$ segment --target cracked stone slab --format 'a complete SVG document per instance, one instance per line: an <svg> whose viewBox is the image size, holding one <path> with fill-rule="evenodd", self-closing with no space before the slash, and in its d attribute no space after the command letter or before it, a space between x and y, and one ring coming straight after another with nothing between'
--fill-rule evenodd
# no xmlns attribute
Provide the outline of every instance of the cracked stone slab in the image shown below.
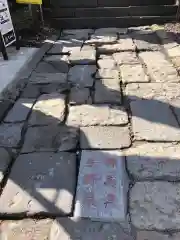
<svg viewBox="0 0 180 240"><path fill-rule="evenodd" d="M0 239L15 240L33 239L34 240L42 240L46 239L49 240L49 237L53 221L54 220L48 219L39 220L31 219L23 219L25 220L9 221L3 221L0 226Z"/></svg>
<svg viewBox="0 0 180 240"><path fill-rule="evenodd" d="M81 46L82 48L83 42L82 40L72 39L74 38L67 40L59 40L54 43L52 47L47 53L49 55L67 54L72 52L74 48L75 49L79 49L80 50Z"/></svg>
<svg viewBox="0 0 180 240"><path fill-rule="evenodd" d="M4 122L11 123L15 122L19 122L26 121L26 120L28 116L31 111L32 108L35 101L35 99L31 99L19 98L15 103L13 107L8 113L4 120Z"/></svg>
<svg viewBox="0 0 180 240"><path fill-rule="evenodd" d="M130 103L132 115L132 127L134 136L136 140L142 140L163 141L179 141L180 139L180 132L178 124L168 104L161 102L149 100L141 100L137 101L134 101Z"/></svg>
<svg viewBox="0 0 180 240"><path fill-rule="evenodd" d="M92 102L91 96L90 94L90 90L88 88L84 88L72 87L70 91L69 100L69 101L71 105L82 104L91 104Z"/></svg>
<svg viewBox="0 0 180 240"><path fill-rule="evenodd" d="M25 136L25 139L23 147L21 152L23 153L36 152L40 152L45 151L49 152L58 151L66 151L73 150L76 148L78 141L79 133L77 128L55 125L48 125L50 126L33 127L29 127Z"/></svg>
<svg viewBox="0 0 180 240"><path fill-rule="evenodd" d="M178 210L180 202L180 197L179 193L180 185L179 183L172 183L163 181L156 181L152 182L139 182L134 185L130 192L130 212L132 224L136 227L143 230L145 229L150 230L155 230L153 229L162 230L179 230L180 218L180 214Z"/></svg>
<svg viewBox="0 0 180 240"><path fill-rule="evenodd" d="M0 127L0 147L12 147L14 148L19 147L20 139L21 141L21 136L22 132L23 124L17 123L19 124L1 124Z"/></svg>
<svg viewBox="0 0 180 240"><path fill-rule="evenodd" d="M96 64L96 52L95 48L91 46L91 50L89 45L89 49L87 49L84 47L80 50L76 50L72 51L72 52L69 58L69 61L71 65L91 65Z"/></svg>
<svg viewBox="0 0 180 240"><path fill-rule="evenodd" d="M172 63L166 60L165 55L164 55L160 52L143 52L139 54L139 55L143 62L146 64L147 68L147 72L149 75L152 81L159 82L178 82L180 81L180 77L179 79L176 69L173 67Z"/></svg>
<svg viewBox="0 0 180 240"><path fill-rule="evenodd" d="M179 145L171 143L143 143L126 150L125 153L127 161L127 165L129 173L133 176L134 179L139 180L159 180L157 179L166 180L180 180L180 150Z"/></svg>
<svg viewBox="0 0 180 240"><path fill-rule="evenodd" d="M116 61L117 65L128 64L138 64L141 62L138 59L138 58L135 52L129 52L125 51L127 52L122 52L114 53L113 56L114 60Z"/></svg>
<svg viewBox="0 0 180 240"><path fill-rule="evenodd" d="M134 238L130 230L127 230L119 224L117 223L106 223L94 221L89 220L91 219L70 218L57 218L53 223L51 231L51 235L52 239L50 237L50 240L57 240L62 239L64 240L75 239L87 240L98 239L108 240L112 239L117 240L117 239L126 240L133 240Z"/></svg>
<svg viewBox="0 0 180 240"><path fill-rule="evenodd" d="M49 55L44 57L42 63L44 63L44 67L41 68L37 66L36 71L37 72L50 72L54 73L58 72L67 73L69 69L69 66L68 55ZM49 71L49 69L52 69L52 71Z"/></svg>
<svg viewBox="0 0 180 240"><path fill-rule="evenodd" d="M142 82L149 82L149 79L144 70L141 64L127 65L125 64L120 66L120 72L122 80L125 83Z"/></svg>
<svg viewBox="0 0 180 240"><path fill-rule="evenodd" d="M0 121L2 121L5 116L7 112L10 108L12 104L12 102L8 100L0 100Z"/></svg>
<svg viewBox="0 0 180 240"><path fill-rule="evenodd" d="M94 65L83 65L79 66L77 65L71 68L68 74L68 81L73 85L77 86L92 87L93 85L94 80L93 78L93 74L95 74L96 70L96 66Z"/></svg>
<svg viewBox="0 0 180 240"><path fill-rule="evenodd" d="M100 58L97 62L98 67L101 69L116 69L116 63L113 58L112 56L100 55Z"/></svg>
<svg viewBox="0 0 180 240"><path fill-rule="evenodd" d="M78 181L75 203L75 210L74 215L75 217L88 218L95 220L106 221L111 221L126 222L127 197L128 187L128 180L125 168L125 161L120 151L82 151Z"/></svg>
<svg viewBox="0 0 180 240"><path fill-rule="evenodd" d="M4 175L7 170L9 165L11 161L11 157L8 152L5 148L1 148L0 146L0 184L3 179L5 175Z"/></svg>
<svg viewBox="0 0 180 240"><path fill-rule="evenodd" d="M123 125L128 123L128 117L126 112L124 108L116 106L112 107L107 105L81 105L79 106L71 106L69 110L69 113L67 121L67 125L78 126L92 126L99 125L103 126L116 125Z"/></svg>
<svg viewBox="0 0 180 240"><path fill-rule="evenodd" d="M117 79L119 78L119 74L118 70L112 69L108 69L108 68L106 69L98 69L95 75L95 78L98 79Z"/></svg>
<svg viewBox="0 0 180 240"><path fill-rule="evenodd" d="M177 99L173 99L170 103L171 103L171 106L175 115L177 119L179 124L180 124L180 100L178 97Z"/></svg>
<svg viewBox="0 0 180 240"><path fill-rule="evenodd" d="M101 80L96 80L95 85L95 90L94 103L102 104L105 103L113 104L114 103L121 104L121 99L120 84L120 80L118 79L99 79Z"/></svg>
<svg viewBox="0 0 180 240"><path fill-rule="evenodd" d="M80 130L80 145L81 149L119 149L127 147L129 147L131 144L130 136L128 127L108 126L96 126L92 127L81 127Z"/></svg>
<svg viewBox="0 0 180 240"><path fill-rule="evenodd" d="M160 45L157 37L155 33L143 34L134 33L133 35L132 35L136 46L139 51L144 51L142 50L151 51L159 51L161 50L161 46Z"/></svg>
<svg viewBox="0 0 180 240"><path fill-rule="evenodd" d="M63 152L59 153L49 153L39 153L25 154L21 155L17 158L13 167L6 185L0 198L0 212L8 214L13 213L22 213L33 214L43 212L59 215L63 215L70 214L72 210L73 201L73 197L75 192L76 176L76 155L72 153L67 153ZM19 169L23 169L20 175L19 173Z"/></svg>
<svg viewBox="0 0 180 240"><path fill-rule="evenodd" d="M135 83L131 83L133 84L128 84L125 89L125 93L128 99L133 100L146 99L153 100L157 100L172 103L170 102L174 99L180 99L180 89L178 88L177 87L177 83L139 83L141 84Z"/></svg>
<svg viewBox="0 0 180 240"><path fill-rule="evenodd" d="M33 74L32 72L31 78L30 76L29 82L33 84L49 84L54 83L63 84L67 83L67 73L38 73L34 72Z"/></svg>
<svg viewBox="0 0 180 240"><path fill-rule="evenodd" d="M35 104L32 109L32 114L31 112L30 118L28 123L31 125L38 125L57 124L63 122L65 117L65 95L63 94L57 93L53 93L51 94L44 94L40 96Z"/></svg>

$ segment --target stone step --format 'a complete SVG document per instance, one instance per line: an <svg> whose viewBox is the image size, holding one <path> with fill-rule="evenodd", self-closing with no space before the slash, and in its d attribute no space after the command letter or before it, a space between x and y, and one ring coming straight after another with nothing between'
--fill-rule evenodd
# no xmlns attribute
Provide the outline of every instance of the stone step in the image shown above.
<svg viewBox="0 0 180 240"><path fill-rule="evenodd" d="M56 8L52 10L53 17L100 17L98 16L105 17L126 16L168 16L175 15L177 10L177 5L163 5L155 6L157 5L153 5L151 6L139 6L119 7L111 7L83 8Z"/></svg>
<svg viewBox="0 0 180 240"><path fill-rule="evenodd" d="M51 22L54 27L66 28L65 29L69 28L73 29L78 28L92 28L113 27L128 27L146 25L157 24L161 24L169 22L175 21L175 15L171 16L137 16L129 17L131 16L121 17L84 17L74 18L76 17L68 18L53 18L52 17Z"/></svg>

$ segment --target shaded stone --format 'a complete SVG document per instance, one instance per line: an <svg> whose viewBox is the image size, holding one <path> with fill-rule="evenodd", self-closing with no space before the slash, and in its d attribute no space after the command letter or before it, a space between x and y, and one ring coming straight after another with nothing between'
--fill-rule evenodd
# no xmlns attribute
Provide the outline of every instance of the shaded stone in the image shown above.
<svg viewBox="0 0 180 240"><path fill-rule="evenodd" d="M166 60L165 55L164 55L160 52L143 52L139 54L140 58L143 60L146 65L147 69L147 72L152 80L156 82L179 82L180 80L180 78L179 78L176 70L171 63Z"/></svg>
<svg viewBox="0 0 180 240"><path fill-rule="evenodd" d="M134 185L130 192L130 212L132 223L134 226L140 229L155 230L153 229L162 230L179 230L180 220L179 206L180 204L180 193L179 195L180 184L178 183L163 182L159 181L158 182L154 181L155 182L139 182Z"/></svg>
<svg viewBox="0 0 180 240"><path fill-rule="evenodd" d="M92 102L92 100L90 94L90 90L87 88L83 88L73 87L72 89L71 87L69 99L70 104L74 105L77 104L88 104L86 103L91 104Z"/></svg>
<svg viewBox="0 0 180 240"><path fill-rule="evenodd" d="M180 98L175 99L171 100L171 103L170 101L172 109L176 117L176 120L177 118L179 125L180 123Z"/></svg>
<svg viewBox="0 0 180 240"><path fill-rule="evenodd" d="M120 149L125 147L129 147L131 143L128 127L108 126L109 127L101 126L96 126L94 127L82 127L80 133L80 145L81 149Z"/></svg>
<svg viewBox="0 0 180 240"><path fill-rule="evenodd" d="M127 124L128 122L128 117L126 112L125 109L117 106L113 107L105 105L82 105L78 106L74 106L70 107L67 123L68 125L77 126L89 126L102 125L100 126L118 125Z"/></svg>
<svg viewBox="0 0 180 240"><path fill-rule="evenodd" d="M78 128L73 128L65 126L51 125L47 126L39 127L29 127L25 136L25 141L22 149L22 153L34 152L35 151L39 152L44 151L66 151L75 149L77 145L79 132L78 134Z"/></svg>
<svg viewBox="0 0 180 240"><path fill-rule="evenodd" d="M120 80L118 79L100 79L102 80L97 80L95 83L95 91L94 102L97 103L102 103L100 104L107 103L116 103L120 104L121 102L120 82Z"/></svg>
<svg viewBox="0 0 180 240"><path fill-rule="evenodd" d="M49 153L40 153L24 154L19 156L16 160L13 166L8 180L6 185L0 198L0 213L22 213L33 214L43 212L60 215L70 214L72 209L74 190L75 192L76 176L76 155L72 153ZM20 175L19 173L19 169L23 169Z"/></svg>
<svg viewBox="0 0 180 240"><path fill-rule="evenodd" d="M170 237L166 234L153 231L138 231L137 234L137 238L135 239L140 240L153 240L151 239L156 240L172 240L174 239Z"/></svg>
<svg viewBox="0 0 180 240"><path fill-rule="evenodd" d="M23 124L1 124L0 127L0 147L14 147L14 148L18 147L21 139L22 130L23 126Z"/></svg>
<svg viewBox="0 0 180 240"><path fill-rule="evenodd" d="M91 29L66 29L68 30L63 30L62 35L61 33L61 38L66 39L72 39L85 40L89 38L89 35L93 33L95 31Z"/></svg>
<svg viewBox="0 0 180 240"><path fill-rule="evenodd" d="M119 74L118 70L112 69L108 69L109 68L105 69L98 69L95 76L96 79L117 79L119 78Z"/></svg>
<svg viewBox="0 0 180 240"><path fill-rule="evenodd" d="M0 121L2 121L6 114L8 110L11 106L12 104L12 102L8 100L0 100Z"/></svg>
<svg viewBox="0 0 180 240"><path fill-rule="evenodd" d="M116 69L116 64L112 56L109 56L107 57L103 55L101 55L99 60L97 62L99 68L102 69Z"/></svg>
<svg viewBox="0 0 180 240"><path fill-rule="evenodd" d="M132 119L132 127L134 136L136 140L142 140L163 141L179 141L180 139L180 132L178 124L171 110L167 104L162 102L147 100L138 100L140 101L135 101L131 102L130 107L131 105Z"/></svg>
<svg viewBox="0 0 180 240"><path fill-rule="evenodd" d="M137 57L135 52L117 52L119 53L115 53L114 52L113 57L115 60L117 64L117 65L126 64L136 64L140 63Z"/></svg>
<svg viewBox="0 0 180 240"><path fill-rule="evenodd" d="M39 220L27 219L23 219L25 220L13 221L3 221L0 226L0 237L1 239L14 240L22 240L27 239L40 240L49 239L50 232L52 225L53 220L47 219Z"/></svg>
<svg viewBox="0 0 180 240"><path fill-rule="evenodd" d="M85 49L83 48L80 50L76 50L72 51L71 56L70 54L69 60L72 65L89 65L87 64L91 65L96 64L96 52L95 48L91 47L92 49L83 50Z"/></svg>
<svg viewBox="0 0 180 240"><path fill-rule="evenodd" d="M125 229L118 223L111 223L113 222L107 223L99 222L95 221L91 221L90 219L68 218L58 218L53 224L51 231L51 235L52 239L50 237L50 240L57 240L61 239L65 240L74 239L88 240L97 239L109 240L111 239L115 240L119 239L124 240L133 240L134 238L130 232Z"/></svg>
<svg viewBox="0 0 180 240"><path fill-rule="evenodd" d="M117 39L117 34L115 33L111 33L105 32L107 33L95 33L92 35L91 36L90 40L88 40L87 39L86 44L92 44L101 45L107 43L115 43Z"/></svg>
<svg viewBox="0 0 180 240"><path fill-rule="evenodd" d="M75 210L74 217L90 218L96 220L104 221L108 221L126 222L127 197L128 187L128 180L125 168L125 161L120 151L82 151L78 181L75 204Z"/></svg>
<svg viewBox="0 0 180 240"><path fill-rule="evenodd" d="M67 83L67 73L34 73L36 72L32 73L31 78L30 76L29 82L30 82L34 84L45 84L56 83L63 84Z"/></svg>
<svg viewBox="0 0 180 240"><path fill-rule="evenodd" d="M124 83L128 82L126 83L139 82L147 82L149 81L148 77L145 73L144 69L143 69L142 65L138 64L139 65L128 65L124 64L126 65L121 65L120 67L120 71L123 83L124 81Z"/></svg>
<svg viewBox="0 0 180 240"><path fill-rule="evenodd" d="M32 108L35 101L35 99L29 99L19 98L15 103L13 107L8 113L5 119L4 118L4 122L8 122L10 123L17 122L21 122L26 120L28 116L31 111L31 107Z"/></svg>
<svg viewBox="0 0 180 240"><path fill-rule="evenodd" d="M127 84L125 91L126 96L131 100L137 100L142 99L157 100L166 102L170 102L174 99L180 99L180 89L178 88L176 83L144 83L139 84L137 83Z"/></svg>
<svg viewBox="0 0 180 240"><path fill-rule="evenodd" d="M40 94L40 86L32 84L28 84L23 91L22 95L20 96L23 98L38 98Z"/></svg>
<svg viewBox="0 0 180 240"><path fill-rule="evenodd" d="M136 180L145 180L149 179L152 180L158 179L167 180L180 180L180 152L179 145L170 143L144 143L131 148L126 150L125 154L127 159L127 164L129 172Z"/></svg>
<svg viewBox="0 0 180 240"><path fill-rule="evenodd" d="M44 94L39 97L37 101L33 107L31 115L29 120L29 124L32 125L40 125L55 124L63 122L63 121L65 117L65 95L57 93L54 93L50 94Z"/></svg>
<svg viewBox="0 0 180 240"><path fill-rule="evenodd" d="M37 68L39 67L36 68L36 72L46 72L59 73L57 72L67 73L69 69L68 60L68 55L52 55L50 56L45 56L43 59L44 67L40 68L41 67ZM49 68L53 70L51 71L47 70L50 69Z"/></svg>
<svg viewBox="0 0 180 240"><path fill-rule="evenodd" d="M161 50L161 48L159 44L158 38L157 38L156 34L152 33L146 34L138 34L138 32L133 34L134 41L136 46L139 51L145 50L156 51Z"/></svg>
<svg viewBox="0 0 180 240"><path fill-rule="evenodd" d="M116 28L112 27L114 28L102 28L96 29L94 34L96 35L111 34L116 34L120 32L118 31L123 31L124 30L125 32L125 29L120 29Z"/></svg>
<svg viewBox="0 0 180 240"><path fill-rule="evenodd" d="M87 87L92 87L94 81L93 77L93 73L94 75L96 71L96 66L94 65L83 65L79 66L75 66L71 68L68 74L68 81L74 85L82 86Z"/></svg>
<svg viewBox="0 0 180 240"><path fill-rule="evenodd" d="M9 154L6 149L2 148L0 148L0 184L2 180L3 180L4 176L5 173L8 168L9 164L10 164L11 158Z"/></svg>

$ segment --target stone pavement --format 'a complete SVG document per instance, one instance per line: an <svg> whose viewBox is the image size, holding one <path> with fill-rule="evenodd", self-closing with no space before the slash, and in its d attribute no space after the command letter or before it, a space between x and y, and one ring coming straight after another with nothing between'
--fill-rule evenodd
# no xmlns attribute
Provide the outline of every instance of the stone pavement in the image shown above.
<svg viewBox="0 0 180 240"><path fill-rule="evenodd" d="M180 46L176 35L165 31L162 27L156 26L124 29L112 28L102 29L64 30L53 46L45 55L22 88L18 88L16 93L10 92L0 100L0 231L0 239L5 240L70 240L96 240L180 240L180 75Z"/></svg>

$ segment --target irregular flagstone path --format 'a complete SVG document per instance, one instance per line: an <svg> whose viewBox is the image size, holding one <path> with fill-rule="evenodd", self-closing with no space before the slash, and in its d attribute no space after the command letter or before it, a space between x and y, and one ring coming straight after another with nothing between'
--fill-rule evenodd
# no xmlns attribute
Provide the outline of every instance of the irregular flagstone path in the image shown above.
<svg viewBox="0 0 180 240"><path fill-rule="evenodd" d="M8 92L5 97L0 99L0 240L73 240L77 239L86 240L180 240L180 75L180 46L176 41L177 37L158 26L145 27L124 29L114 28L100 29L66 30L62 31L60 36L36 67L29 79L19 86L15 92Z"/></svg>

